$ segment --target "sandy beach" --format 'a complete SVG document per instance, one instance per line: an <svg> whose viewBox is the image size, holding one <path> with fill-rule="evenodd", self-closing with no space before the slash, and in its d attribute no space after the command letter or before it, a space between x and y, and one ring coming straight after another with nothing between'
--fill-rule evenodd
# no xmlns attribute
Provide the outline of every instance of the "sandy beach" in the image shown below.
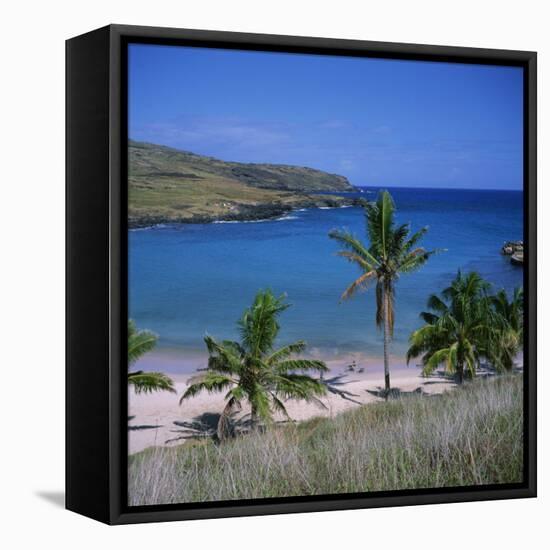
<svg viewBox="0 0 550 550"><path fill-rule="evenodd" d="M128 448L130 455L152 446L166 446L183 444L192 435L203 434L216 425L217 419L224 407L224 393L211 394L204 392L179 404L179 399L186 389L188 380L193 374L173 375L177 394L162 392L136 395L130 388L129 397L129 417ZM326 408L302 401L288 400L285 405L291 418L297 422L317 416L331 417L345 410L365 404L384 400L376 394L383 388L384 381L382 366L378 363L369 365L364 372L347 372L345 367L350 362L335 361L327 363L331 371L325 375L325 379L337 390L347 392L346 399L335 393L330 393L321 399ZM454 387L453 383L440 376L425 378L421 376L419 367L400 365L391 366L391 387L403 393L413 392L429 394L440 393ZM249 412L245 404L237 417L245 415ZM285 420L280 416L275 416L276 420Z"/></svg>

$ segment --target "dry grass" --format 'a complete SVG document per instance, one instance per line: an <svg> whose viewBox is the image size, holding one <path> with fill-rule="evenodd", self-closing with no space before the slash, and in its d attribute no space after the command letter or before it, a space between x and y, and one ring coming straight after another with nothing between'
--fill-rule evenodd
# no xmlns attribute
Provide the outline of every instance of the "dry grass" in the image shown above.
<svg viewBox="0 0 550 550"><path fill-rule="evenodd" d="M523 466L523 426L522 377L517 375L475 381L446 394L428 397L416 396L363 406L330 419L317 418L300 424L269 429L265 432L242 436L223 444L206 441L190 443L174 448L154 448L129 457L129 505L140 505L326 494L521 482Z"/></svg>

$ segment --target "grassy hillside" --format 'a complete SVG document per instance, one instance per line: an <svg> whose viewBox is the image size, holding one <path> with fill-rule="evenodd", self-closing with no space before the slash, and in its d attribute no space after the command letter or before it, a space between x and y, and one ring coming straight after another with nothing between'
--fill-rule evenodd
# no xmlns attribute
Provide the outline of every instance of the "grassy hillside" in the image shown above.
<svg viewBox="0 0 550 550"><path fill-rule="evenodd" d="M153 448L131 456L129 464L129 498L132 505L328 494L521 482L523 469L523 429L522 376L516 375L486 380L477 380L444 395L407 397L383 403L366 405L339 415L333 419L318 418L295 425L271 428L265 432L241 436L222 444L206 441L185 444L174 448Z"/></svg>
<svg viewBox="0 0 550 550"><path fill-rule="evenodd" d="M328 191L353 191L353 187L344 177L304 167L264 164L246 164L227 162L158 145L129 141L129 218L131 227L166 222L204 222L216 220L260 219L279 216L294 208L343 205L350 202L339 197L309 193Z"/></svg>

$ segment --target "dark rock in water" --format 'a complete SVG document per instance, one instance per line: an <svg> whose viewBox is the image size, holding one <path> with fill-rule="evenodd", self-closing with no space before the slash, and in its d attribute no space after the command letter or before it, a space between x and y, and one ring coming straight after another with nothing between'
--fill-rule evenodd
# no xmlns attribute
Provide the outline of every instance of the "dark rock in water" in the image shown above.
<svg viewBox="0 0 550 550"><path fill-rule="evenodd" d="M515 265L519 265L522 266L524 262L524 257L523 250L521 251L515 252L511 257L511 263Z"/></svg>
<svg viewBox="0 0 550 550"><path fill-rule="evenodd" d="M524 261L524 245L523 241L519 240L517 241L509 241L505 242L501 249L501 253L508 256L511 256L510 262L515 265L522 266Z"/></svg>
<svg viewBox="0 0 550 550"><path fill-rule="evenodd" d="M523 241L519 240L520 241L509 241L505 242L501 249L501 253L505 255L513 255L516 253L521 252L523 255Z"/></svg>

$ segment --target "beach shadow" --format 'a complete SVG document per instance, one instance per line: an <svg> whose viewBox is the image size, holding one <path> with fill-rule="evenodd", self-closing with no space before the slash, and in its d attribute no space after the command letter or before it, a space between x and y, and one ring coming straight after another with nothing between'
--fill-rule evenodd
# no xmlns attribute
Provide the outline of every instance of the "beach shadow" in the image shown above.
<svg viewBox="0 0 550 550"><path fill-rule="evenodd" d="M218 413L206 412L194 417L192 421L174 421L173 423L178 426L183 427L189 430L196 431L200 433L208 433L212 431L215 431L221 415Z"/></svg>
<svg viewBox="0 0 550 550"><path fill-rule="evenodd" d="M38 491L33 493L40 498L59 508L65 508L65 491Z"/></svg>
<svg viewBox="0 0 550 550"><path fill-rule="evenodd" d="M211 439L216 442L219 442L217 431L219 419L222 415L218 413L206 412L194 418L190 421L174 421L173 424L179 428L171 430L176 436L165 441L165 444L172 443L183 440L198 439ZM239 410L229 416L229 421L227 427L227 437L230 438L239 435L244 435L250 433L252 429L252 422L250 412L238 418ZM290 424L296 422L293 420L286 419L274 422L277 425ZM265 430L265 425L256 425L255 430L260 431Z"/></svg>
<svg viewBox="0 0 550 550"><path fill-rule="evenodd" d="M330 378L324 378L320 380L327 385L334 386L339 386L354 382L356 382L359 380L345 380L346 376L347 378L348 373L344 373L344 374L337 375Z"/></svg>
<svg viewBox="0 0 550 550"><path fill-rule="evenodd" d="M134 425L132 426L128 425L128 430L130 431L134 431L152 429L157 429L162 427L164 425Z"/></svg>
<svg viewBox="0 0 550 550"><path fill-rule="evenodd" d="M365 391L370 394L376 397L384 399L396 399L405 397L410 396L431 396L420 387L420 386L413 390L408 391L404 391L397 387L393 387L388 392L383 388L379 386L376 390L365 389Z"/></svg>
<svg viewBox="0 0 550 550"><path fill-rule="evenodd" d="M428 377L430 378L421 384L425 386L446 383L455 384L459 385L457 374L450 374L440 371L435 374ZM493 367L482 365L476 371L476 378L484 379L493 377L499 374ZM464 383L473 379L470 376L465 373L464 378Z"/></svg>
<svg viewBox="0 0 550 550"><path fill-rule="evenodd" d="M443 370L438 370L433 373L424 377L426 381L422 382L423 387L424 386L434 385L438 384L447 383L456 383L456 376L452 374L449 374Z"/></svg>
<svg viewBox="0 0 550 550"><path fill-rule="evenodd" d="M341 389L338 387L356 381L354 380L343 380L347 377L346 373L341 375L337 375L331 378L321 380L325 385L328 392L339 396L343 399L353 402L360 405L363 404L352 397L358 397L358 395L353 393L346 390Z"/></svg>
<svg viewBox="0 0 550 550"><path fill-rule="evenodd" d="M169 443L181 440L199 438L217 438L217 427L221 415L218 413L206 412L195 417L190 421L175 421L172 423L180 429L171 430L172 433L179 434L164 443Z"/></svg>
<svg viewBox="0 0 550 550"><path fill-rule="evenodd" d="M476 376L482 378L489 378L497 375L498 373L495 369L488 365L482 365L477 369Z"/></svg>
<svg viewBox="0 0 550 550"><path fill-rule="evenodd" d="M128 424L128 431L134 431L152 429L157 429L163 426L161 425L132 425ZM128 423L134 419L135 419L135 415L133 416L128 416Z"/></svg>

